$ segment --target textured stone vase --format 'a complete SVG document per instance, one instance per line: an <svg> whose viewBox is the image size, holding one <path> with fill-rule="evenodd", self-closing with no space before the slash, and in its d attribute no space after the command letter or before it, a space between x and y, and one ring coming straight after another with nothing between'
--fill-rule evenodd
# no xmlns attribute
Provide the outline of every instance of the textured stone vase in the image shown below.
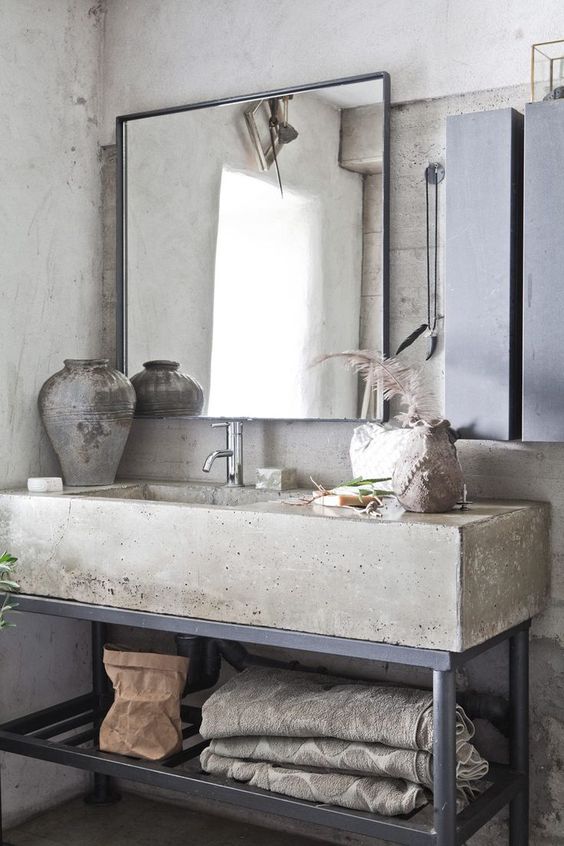
<svg viewBox="0 0 564 846"><path fill-rule="evenodd" d="M201 385L193 378L178 371L179 366L178 362L164 360L154 360L143 363L144 370L134 375L131 380L137 396L136 417L147 417L194 416L201 414L204 402L204 394Z"/></svg>
<svg viewBox="0 0 564 846"><path fill-rule="evenodd" d="M449 437L449 422L443 419L434 426L421 422L411 429L400 452L392 477L392 489L401 505L408 511L427 513L449 512L461 498L463 491L463 475L454 444Z"/></svg>
<svg viewBox="0 0 564 846"><path fill-rule="evenodd" d="M39 407L41 416L51 442L60 462L65 484L71 486L87 486L112 484L130 431L135 407L135 392L129 380L120 372L110 367L107 359L91 359L87 360L65 360L64 367L45 382L39 394Z"/></svg>

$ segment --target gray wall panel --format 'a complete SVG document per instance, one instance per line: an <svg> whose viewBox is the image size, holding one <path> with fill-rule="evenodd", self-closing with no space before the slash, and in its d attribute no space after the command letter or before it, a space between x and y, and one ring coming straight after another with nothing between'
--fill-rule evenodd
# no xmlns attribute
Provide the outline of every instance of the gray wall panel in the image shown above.
<svg viewBox="0 0 564 846"><path fill-rule="evenodd" d="M533 441L564 441L564 101L530 103L525 111L524 254L524 288L523 439Z"/></svg>
<svg viewBox="0 0 564 846"><path fill-rule="evenodd" d="M523 116L511 108L447 117L446 207L445 414L463 437L504 440L520 436L521 360L521 205Z"/></svg>

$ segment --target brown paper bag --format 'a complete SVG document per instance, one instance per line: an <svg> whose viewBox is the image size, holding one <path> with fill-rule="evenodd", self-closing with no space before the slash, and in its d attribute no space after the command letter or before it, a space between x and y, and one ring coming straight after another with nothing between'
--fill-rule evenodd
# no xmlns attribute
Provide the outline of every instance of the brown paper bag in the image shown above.
<svg viewBox="0 0 564 846"><path fill-rule="evenodd" d="M115 699L100 728L100 750L108 752L151 760L163 759L180 750L182 746L182 733L180 713L180 701L188 670L188 659L184 657L131 651L119 646L106 645L104 652L104 664L115 690Z"/></svg>

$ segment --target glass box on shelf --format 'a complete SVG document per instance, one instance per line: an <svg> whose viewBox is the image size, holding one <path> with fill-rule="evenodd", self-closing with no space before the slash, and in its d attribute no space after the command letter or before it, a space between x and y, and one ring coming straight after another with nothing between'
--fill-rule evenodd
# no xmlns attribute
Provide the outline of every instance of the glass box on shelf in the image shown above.
<svg viewBox="0 0 564 846"><path fill-rule="evenodd" d="M531 51L531 98L533 102L545 99L559 99L564 98L564 39L533 44Z"/></svg>

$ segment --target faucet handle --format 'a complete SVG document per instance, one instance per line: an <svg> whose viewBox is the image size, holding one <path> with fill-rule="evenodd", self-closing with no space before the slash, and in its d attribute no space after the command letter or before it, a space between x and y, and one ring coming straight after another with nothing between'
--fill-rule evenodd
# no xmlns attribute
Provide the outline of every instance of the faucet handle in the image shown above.
<svg viewBox="0 0 564 846"><path fill-rule="evenodd" d="M225 428L227 429L231 425L230 422L224 421L226 422L219 422L213 423L211 424L211 428Z"/></svg>

